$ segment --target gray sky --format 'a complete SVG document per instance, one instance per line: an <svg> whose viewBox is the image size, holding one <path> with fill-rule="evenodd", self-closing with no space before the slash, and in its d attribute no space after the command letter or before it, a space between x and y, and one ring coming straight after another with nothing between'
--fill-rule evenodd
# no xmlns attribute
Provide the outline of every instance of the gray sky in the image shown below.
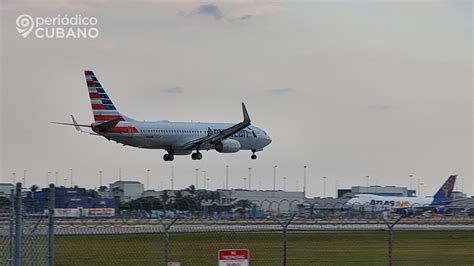
<svg viewBox="0 0 474 266"><path fill-rule="evenodd" d="M365 184L365 176L370 175L370 184L408 186L410 173L426 184L423 195L432 195L450 174L459 173L458 189L463 179L465 191L473 195L472 164L472 1L368 2L356 1L322 2L197 1L160 2L151 0L133 4L108 0L84 2L6 1L1 2L1 182L11 182L12 171L21 175L27 169L27 183L44 185L46 172L60 171L60 180L69 176L69 169L74 168L75 184L89 187L98 185L98 170L104 170L104 183L115 181L121 166L124 179L145 181L146 169L151 169L151 188L170 188L170 167L175 166L175 187L184 187L194 183L194 168L207 170L211 189L222 187L226 164L230 166L230 187L240 187L252 166L253 188L272 188L272 166L277 164L278 187L282 188L282 176L288 177L286 189L295 190L297 180L302 189L303 165L308 165L308 196L322 196L322 176L327 176L327 195L334 195L336 179L340 188ZM93 69L120 112L139 120L237 122L241 120L240 100L246 103L254 125L265 128L274 142L252 162L249 151L232 154L204 153L203 161L192 161L189 156L177 157L173 163L162 162L163 151L124 147L101 138L77 134L73 128L50 125L49 121L67 121L72 113L80 122L91 123L92 115L83 73L84 69ZM34 16L54 16L58 14L78 14L97 17L100 34L97 39L75 40L22 38L15 28L15 18L24 13Z"/></svg>

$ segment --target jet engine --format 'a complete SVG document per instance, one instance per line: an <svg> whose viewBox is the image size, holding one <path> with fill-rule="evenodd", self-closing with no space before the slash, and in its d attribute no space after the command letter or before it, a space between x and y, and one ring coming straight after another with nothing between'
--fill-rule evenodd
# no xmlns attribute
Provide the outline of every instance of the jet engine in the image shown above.
<svg viewBox="0 0 474 266"><path fill-rule="evenodd" d="M217 151L221 153L234 153L239 151L241 146L239 142L235 140L231 139L225 139L216 144L215 148L216 150Z"/></svg>
<svg viewBox="0 0 474 266"><path fill-rule="evenodd" d="M410 216L415 214L416 212L417 211L413 208L408 208L403 210L403 215L406 216Z"/></svg>

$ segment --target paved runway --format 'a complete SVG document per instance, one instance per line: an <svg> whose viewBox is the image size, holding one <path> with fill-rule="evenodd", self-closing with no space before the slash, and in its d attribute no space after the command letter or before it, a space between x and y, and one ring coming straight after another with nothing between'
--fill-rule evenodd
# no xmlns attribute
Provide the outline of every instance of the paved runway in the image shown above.
<svg viewBox="0 0 474 266"><path fill-rule="evenodd" d="M55 221L55 235L82 235L115 234L158 233L164 232L164 227L172 222L172 220L144 219L62 219ZM283 227L275 220L254 220L224 221L202 220L179 220L169 228L169 232L181 233L192 232L274 232L282 231ZM366 231L382 231L387 230L386 224L379 220L295 220L288 227L288 232L343 232ZM402 221L394 227L394 231L443 231L470 230L474 231L474 219L414 220L407 219ZM46 234L47 230L47 220L45 219L39 223L35 222L40 220L35 220L25 224L28 232L35 226L34 234ZM8 221L4 220L0 222L0 235L5 236L9 234L8 225ZM280 221L284 223L285 219Z"/></svg>

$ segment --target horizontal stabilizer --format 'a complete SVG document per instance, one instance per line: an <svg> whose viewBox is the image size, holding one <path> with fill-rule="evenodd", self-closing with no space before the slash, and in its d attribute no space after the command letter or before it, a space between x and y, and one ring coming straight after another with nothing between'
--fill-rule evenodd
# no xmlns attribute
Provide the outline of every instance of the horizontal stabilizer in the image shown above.
<svg viewBox="0 0 474 266"><path fill-rule="evenodd" d="M81 133L84 133L92 135L100 136L101 135L94 133L85 131L80 127L87 127L92 128L92 125L78 124L76 120L72 114L71 116L73 123L55 122L50 122L53 124L63 125L74 126L77 131Z"/></svg>

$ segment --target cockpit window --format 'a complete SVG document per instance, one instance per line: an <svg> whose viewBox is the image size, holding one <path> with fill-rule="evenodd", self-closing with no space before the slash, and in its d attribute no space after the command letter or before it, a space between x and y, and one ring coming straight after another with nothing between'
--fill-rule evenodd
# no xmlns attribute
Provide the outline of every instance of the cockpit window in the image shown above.
<svg viewBox="0 0 474 266"><path fill-rule="evenodd" d="M263 130L262 129L263 134L267 135L267 133Z"/></svg>

